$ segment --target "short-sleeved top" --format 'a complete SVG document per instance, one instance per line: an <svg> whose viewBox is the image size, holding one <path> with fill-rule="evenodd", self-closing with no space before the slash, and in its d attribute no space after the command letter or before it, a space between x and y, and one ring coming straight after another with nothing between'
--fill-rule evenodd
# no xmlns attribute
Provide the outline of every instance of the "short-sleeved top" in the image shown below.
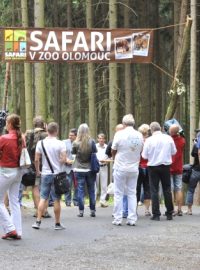
<svg viewBox="0 0 200 270"><path fill-rule="evenodd" d="M175 174L182 174L183 168L183 154L185 143L185 139L179 135L175 135L171 137L173 138L177 151L176 154L172 156L172 163L170 167L170 173L174 175Z"/></svg>
<svg viewBox="0 0 200 270"><path fill-rule="evenodd" d="M69 139L63 140L64 144L65 142L66 150L67 157L69 160L73 160L73 157L71 152L72 150L72 141ZM71 171L73 166L71 165L73 164L65 164L65 171L69 174Z"/></svg>
<svg viewBox="0 0 200 270"><path fill-rule="evenodd" d="M142 156L144 159L148 159L148 161L147 165L149 166L170 165L172 162L172 156L177 152L176 147L174 142L171 136L164 134L160 131L155 131L152 135L152 136L146 139L144 145L143 151L142 152Z"/></svg>
<svg viewBox="0 0 200 270"><path fill-rule="evenodd" d="M10 130L9 133L4 135L0 136L0 167L15 168L19 167L19 161L21 152L21 148L18 146L17 141L17 134L15 130Z"/></svg>
<svg viewBox="0 0 200 270"><path fill-rule="evenodd" d="M97 154L96 154L99 161L102 160L104 160L108 158L108 156L106 154L107 144L104 144L102 147L98 142L96 145L97 150Z"/></svg>
<svg viewBox="0 0 200 270"><path fill-rule="evenodd" d="M46 151L53 168L54 172L54 174L64 171L64 163L63 165L60 161L60 155L62 152L66 152L66 147L64 142L59 140L55 137L47 137L43 140L44 146ZM36 153L38 153L42 155L42 175L47 175L52 174L52 172L47 161L43 151L41 143L42 142L41 140L37 143L36 148Z"/></svg>
<svg viewBox="0 0 200 270"><path fill-rule="evenodd" d="M143 138L141 133L137 131L132 127L129 126L124 129L117 132L116 133L114 137L112 145L112 149L117 151L115 157L113 169L116 170L128 172L137 172L138 170L143 143Z"/></svg>

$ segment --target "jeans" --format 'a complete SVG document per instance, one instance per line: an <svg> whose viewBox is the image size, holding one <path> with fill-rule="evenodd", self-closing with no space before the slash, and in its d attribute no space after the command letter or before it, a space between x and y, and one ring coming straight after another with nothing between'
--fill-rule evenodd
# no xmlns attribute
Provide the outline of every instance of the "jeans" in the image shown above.
<svg viewBox="0 0 200 270"><path fill-rule="evenodd" d="M188 189L186 197L186 204L188 205L192 205L193 203L193 198L195 190L197 185L200 180L200 171L197 171L193 169L192 172L191 176L190 177L189 186L188 184Z"/></svg>
<svg viewBox="0 0 200 270"><path fill-rule="evenodd" d="M73 189L73 202L74 204L78 204L78 190L76 181L73 171L70 171L69 175L68 173L67 175L67 179L70 185L70 188L68 192L66 193L65 194L65 203L67 204L71 204L72 187Z"/></svg>
<svg viewBox="0 0 200 270"><path fill-rule="evenodd" d="M149 177L148 173L148 169L146 168L139 168L139 174L137 184L137 202L139 202L141 197L141 187L143 184L144 196L144 200L150 200L151 197L150 192Z"/></svg>
<svg viewBox="0 0 200 270"><path fill-rule="evenodd" d="M42 199L47 200L48 200L50 193L53 201L58 200L60 200L61 196L56 194L55 192L54 183L54 175L52 174L48 174L50 175L42 175L41 180L41 184L40 195Z"/></svg>
<svg viewBox="0 0 200 270"><path fill-rule="evenodd" d="M148 167L149 173L150 183L150 187L152 203L152 212L153 216L160 216L161 214L160 210L159 197L159 182L161 181L163 192L165 204L167 211L166 210L166 215L172 215L174 209L172 199L171 187L170 172L170 166L168 165L160 165L158 166L150 166Z"/></svg>
<svg viewBox="0 0 200 270"><path fill-rule="evenodd" d="M90 171L86 172L75 172L75 176L78 182L78 202L79 210L80 212L84 212L84 206L85 188L85 183L88 191L90 208L91 211L95 211L95 202L96 204L95 195L95 186L96 174Z"/></svg>
<svg viewBox="0 0 200 270"><path fill-rule="evenodd" d="M22 176L21 170L18 168L6 168L0 167L0 217L1 223L3 227L4 232L7 233L11 231L16 230L18 235L22 236L22 229L21 212L19 200L18 195L19 197L19 188ZM4 203L4 197L6 193L8 191L9 205L11 211L11 215L9 215Z"/></svg>

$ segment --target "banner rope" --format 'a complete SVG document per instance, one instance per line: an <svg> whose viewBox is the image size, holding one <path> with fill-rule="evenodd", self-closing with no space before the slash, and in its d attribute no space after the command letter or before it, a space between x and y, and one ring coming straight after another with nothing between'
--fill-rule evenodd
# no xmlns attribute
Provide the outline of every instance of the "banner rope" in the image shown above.
<svg viewBox="0 0 200 270"><path fill-rule="evenodd" d="M175 77L162 68L156 64L152 62L151 63L151 64L164 73L170 77L174 80L177 79Z"/></svg>
<svg viewBox="0 0 200 270"><path fill-rule="evenodd" d="M158 30L162 29L171 28L178 26L184 25L187 23L185 22L183 23L175 24L161 27L155 28L150 29L153 30Z"/></svg>

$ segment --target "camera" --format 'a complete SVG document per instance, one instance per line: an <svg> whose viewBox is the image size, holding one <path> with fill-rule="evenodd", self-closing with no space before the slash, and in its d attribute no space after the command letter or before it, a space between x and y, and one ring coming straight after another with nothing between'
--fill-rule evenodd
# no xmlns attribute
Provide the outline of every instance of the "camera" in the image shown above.
<svg viewBox="0 0 200 270"><path fill-rule="evenodd" d="M175 124L179 126L179 132L180 136L184 137L184 132L179 122L174 118L166 121L165 120L164 127L163 125L164 130L168 135L169 133L169 129L171 125Z"/></svg>

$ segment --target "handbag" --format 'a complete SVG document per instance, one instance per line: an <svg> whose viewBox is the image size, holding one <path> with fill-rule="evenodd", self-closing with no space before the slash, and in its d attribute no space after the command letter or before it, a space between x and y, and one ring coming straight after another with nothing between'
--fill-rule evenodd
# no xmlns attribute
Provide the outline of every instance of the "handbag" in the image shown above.
<svg viewBox="0 0 200 270"><path fill-rule="evenodd" d="M54 184L55 192L57 195L61 195L67 193L69 190L70 186L69 182L67 178L67 173L65 172L61 172L59 173L54 175ZM44 153L50 168L53 174L54 174L54 172L53 168L46 151L44 146L43 139L41 142L43 150Z"/></svg>
<svg viewBox="0 0 200 270"><path fill-rule="evenodd" d="M21 183L25 186L34 186L35 184L36 177L36 173L33 169L33 167L32 169L31 167L27 169L25 173L26 174L23 174Z"/></svg>
<svg viewBox="0 0 200 270"><path fill-rule="evenodd" d="M192 172L193 165L189 164L185 164L184 166L183 164L183 168L182 181L186 184L188 184L189 183Z"/></svg>
<svg viewBox="0 0 200 270"><path fill-rule="evenodd" d="M27 148L22 148L20 158L20 167L25 168L30 166L31 164L31 162L29 154Z"/></svg>
<svg viewBox="0 0 200 270"><path fill-rule="evenodd" d="M92 146L91 161L91 171L94 173L98 173L100 169L99 159L98 161L96 154L96 149L94 141L92 141Z"/></svg>

